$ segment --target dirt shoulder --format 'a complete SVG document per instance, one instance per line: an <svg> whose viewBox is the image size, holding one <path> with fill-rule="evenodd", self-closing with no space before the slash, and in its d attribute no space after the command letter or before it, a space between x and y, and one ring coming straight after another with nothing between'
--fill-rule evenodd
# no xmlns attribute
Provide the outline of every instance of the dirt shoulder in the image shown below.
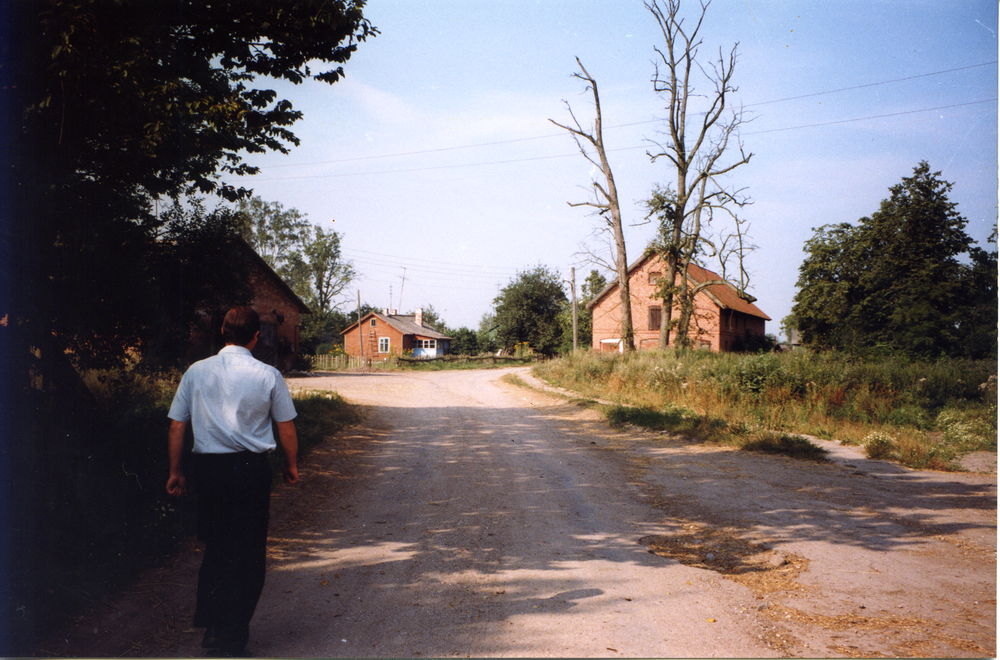
<svg viewBox="0 0 1000 660"><path fill-rule="evenodd" d="M692 443L664 434L629 428L616 437L612 448L631 456L664 513L674 522L674 533L650 540L651 552L721 574L752 589L775 627L768 637L776 650L788 655L991 657L996 656L996 598L997 500L996 453L970 455L963 464L970 472L915 471L892 462L867 459L860 448L810 437L830 454L828 463L816 463ZM554 394L573 395L523 372L518 375L531 386Z"/></svg>

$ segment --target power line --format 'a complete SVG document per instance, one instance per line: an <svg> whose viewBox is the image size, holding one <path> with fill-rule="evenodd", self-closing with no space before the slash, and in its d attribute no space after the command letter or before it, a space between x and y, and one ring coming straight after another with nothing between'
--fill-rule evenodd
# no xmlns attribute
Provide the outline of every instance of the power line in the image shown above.
<svg viewBox="0 0 1000 660"><path fill-rule="evenodd" d="M755 135L806 128L810 128L877 119L901 116L948 109L973 105L991 102L997 102L997 98L983 100L949 105L925 109L899 112L854 119L841 120L796 126L771 129L745 133L742 135Z"/></svg>
<svg viewBox="0 0 1000 660"><path fill-rule="evenodd" d="M997 64L997 60L993 61L935 72L917 75L885 81L859 85L821 92L814 93L749 104L744 107L753 107L818 96L866 88L928 77L986 66Z"/></svg>
<svg viewBox="0 0 1000 660"><path fill-rule="evenodd" d="M409 257L403 257L396 255L391 255L356 249L351 249L344 252L360 253L388 259L400 260L404 260L411 264L416 263L430 264L434 266L452 266L461 269L466 269L472 271L483 269L488 269L501 271L507 273L515 269L491 266L478 266L470 264L463 264L448 262L435 261ZM418 267L410 265L411 269Z"/></svg>
<svg viewBox="0 0 1000 660"><path fill-rule="evenodd" d="M389 174L397 174L498 165L566 158L579 156L579 152L502 160L434 166L426 166L414 168L330 174L303 175L283 177L259 178L255 181L273 181L340 178ZM761 131L744 133L744 135L753 135L855 122L936 111L997 101L997 98L982 100L895 113L812 124L778 128ZM608 153L646 149L648 145L607 149Z"/></svg>
<svg viewBox="0 0 1000 660"><path fill-rule="evenodd" d="M538 140L565 137L565 133L561 132L538 136L456 146L379 155L306 163L283 164L267 166L261 169L274 169L286 167L304 167L316 165L327 165L419 155L503 145ZM748 104L744 106L748 108L825 95L879 86L945 74L997 64L997 60L987 62L917 75L807 94ZM661 122L661 118L619 124L606 127L610 129L614 129ZM399 170L405 172L419 170Z"/></svg>

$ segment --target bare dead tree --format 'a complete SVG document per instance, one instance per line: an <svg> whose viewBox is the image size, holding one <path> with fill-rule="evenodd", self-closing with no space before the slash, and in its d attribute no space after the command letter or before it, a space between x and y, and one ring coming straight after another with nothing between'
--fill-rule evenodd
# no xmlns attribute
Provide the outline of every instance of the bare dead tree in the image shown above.
<svg viewBox="0 0 1000 660"><path fill-rule="evenodd" d="M737 217L737 210L750 203L743 189L728 190L720 179L751 159L752 154L744 151L739 135L744 119L742 110L731 110L728 106L729 97L738 90L731 82L737 60L737 42L726 57L721 50L707 68L698 62L698 51L702 43L699 33L711 0L700 2L700 13L692 27L687 29L680 14L680 0L649 0L644 4L658 22L665 44L654 48L658 56L652 81L655 91L666 100L667 119L663 142L651 140L657 148L647 152L653 162L666 157L676 170L676 181L665 189L654 190L653 197L647 201L648 217L658 216L662 224L657 248L666 263L659 294L663 301L663 315L658 344L661 349L669 344L671 329L676 326L676 344L685 348L690 347L688 328L693 311L695 293L706 286L725 282L726 264L734 258L738 263L736 288L744 297L748 279L742 264L742 256L749 247L745 242L745 224ZM687 275L688 266L700 253L719 258L723 269L722 280L690 285ZM716 213L726 214L735 221L735 232L715 241L706 236ZM704 81L713 89L706 95L696 93L695 83ZM671 320L676 303L681 312L676 323ZM738 158L723 159L728 151L738 151Z"/></svg>
<svg viewBox="0 0 1000 660"><path fill-rule="evenodd" d="M573 126L565 125L550 119L553 124L568 131L573 137L582 155L603 173L604 185L596 179L592 181L594 200L589 202L568 202L571 207L586 206L594 208L607 224L609 231L613 234L615 249L615 270L617 274L622 314L622 346L624 351L631 351L635 349L628 275L628 264L618 196L612 171L607 159L603 141L601 109L597 81L589 74L577 56L576 61L581 71L572 74L587 84L586 89L592 92L595 106L594 130L588 131L582 127L568 102L564 102L573 121Z"/></svg>

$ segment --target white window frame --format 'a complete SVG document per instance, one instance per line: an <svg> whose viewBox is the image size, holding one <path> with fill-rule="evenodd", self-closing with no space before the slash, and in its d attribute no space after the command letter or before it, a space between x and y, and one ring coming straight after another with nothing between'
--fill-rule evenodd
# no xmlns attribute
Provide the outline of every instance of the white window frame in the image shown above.
<svg viewBox="0 0 1000 660"><path fill-rule="evenodd" d="M378 353L389 353L391 348L390 339L389 337L378 337Z"/></svg>
<svg viewBox="0 0 1000 660"><path fill-rule="evenodd" d="M420 344L419 348L426 349L432 349L436 350L437 348L436 339L419 339Z"/></svg>

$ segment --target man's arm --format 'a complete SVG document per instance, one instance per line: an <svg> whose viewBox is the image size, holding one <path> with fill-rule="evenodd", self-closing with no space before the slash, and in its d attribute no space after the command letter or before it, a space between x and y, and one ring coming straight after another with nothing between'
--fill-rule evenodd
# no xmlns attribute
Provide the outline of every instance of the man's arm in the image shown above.
<svg viewBox="0 0 1000 660"><path fill-rule="evenodd" d="M183 450L185 432L187 424L176 420L171 420L168 435L169 476L166 488L169 495L177 497L186 494L186 481L181 468L181 461Z"/></svg>
<svg viewBox="0 0 1000 660"><path fill-rule="evenodd" d="M284 476L286 483L293 484L298 481L297 456L297 436L293 420L283 422L276 422L280 444L285 455L286 463L284 470Z"/></svg>

